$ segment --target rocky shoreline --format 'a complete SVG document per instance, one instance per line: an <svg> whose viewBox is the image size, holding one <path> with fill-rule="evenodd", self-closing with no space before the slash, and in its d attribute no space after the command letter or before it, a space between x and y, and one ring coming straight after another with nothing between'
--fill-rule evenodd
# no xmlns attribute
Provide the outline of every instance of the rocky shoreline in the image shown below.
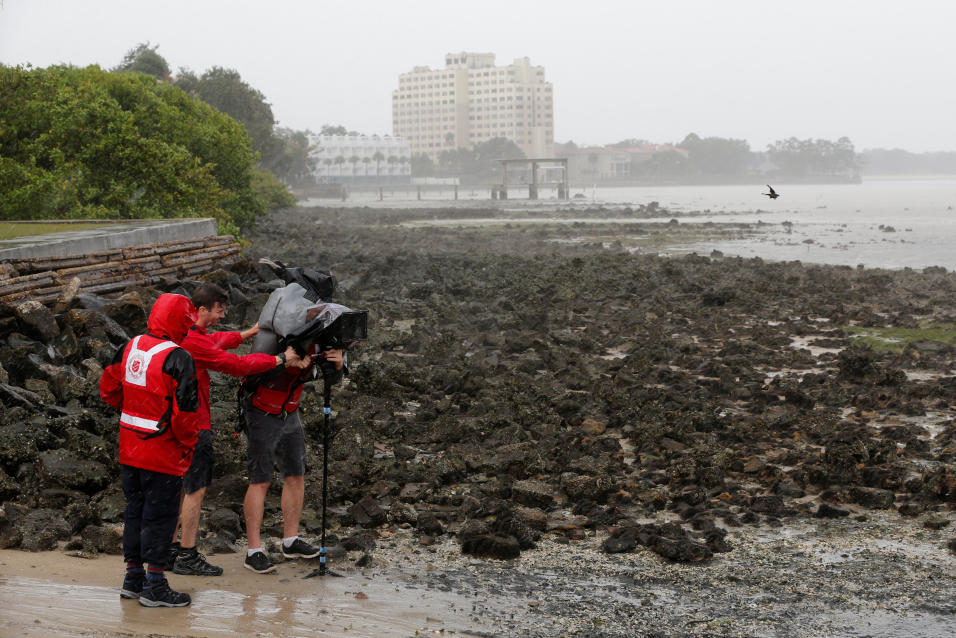
<svg viewBox="0 0 956 638"><path fill-rule="evenodd" d="M261 221L244 261L206 276L230 288L232 327L250 326L276 281L253 260L265 255L291 264L330 267L341 283L335 301L370 312L370 341L353 350L354 372L334 393L337 432L331 450L332 534L360 568L386 563L388 538L406 535L411 548L453 550L462 564L502 573L483 586L503 587L510 568L495 559L581 555L582 563L548 567L559 578L581 581L599 563L604 573L644 572L649 566L705 575L737 562L761 531L824 525L837 536L854 526L927 530L944 551L936 591L953 600L956 490L956 360L952 343L956 274L940 268L894 271L695 255L676 257L636 254L604 239L623 224L528 226L508 222L467 228L415 224L435 218L500 217L500 210L385 210L320 208L279 212ZM190 292L193 282L177 282L165 288L130 288L114 300L83 295L61 299L53 309L29 301L0 309L0 503L0 548L114 553L123 501L115 461L116 419L95 394L99 373L118 345L145 326L146 311L159 292ZM235 380L219 377L212 386L218 467L201 540L207 552L233 552L240 541L245 446L233 439ZM313 392L303 404L304 422L312 433L311 468L321 475L319 398ZM718 626L706 621L681 630L693 635L745 635L760 624ZM319 531L320 483L308 480L305 524L310 534ZM861 329L909 331L896 348L852 336ZM685 232L677 223L640 225L641 231L664 245ZM593 624L572 635L627 635L627 625ZM661 600L619 596L622 608L660 610ZM782 624L798 602L781 594L772 609ZM950 601L930 604L935 618L954 613ZM525 612L556 617L545 598ZM663 211L644 208L613 216L660 217ZM277 524L278 500L271 494L266 523ZM788 568L769 555L764 576ZM527 635L561 635L543 625ZM749 229L730 226L711 230L737 234ZM804 605L807 618L820 609Z"/></svg>

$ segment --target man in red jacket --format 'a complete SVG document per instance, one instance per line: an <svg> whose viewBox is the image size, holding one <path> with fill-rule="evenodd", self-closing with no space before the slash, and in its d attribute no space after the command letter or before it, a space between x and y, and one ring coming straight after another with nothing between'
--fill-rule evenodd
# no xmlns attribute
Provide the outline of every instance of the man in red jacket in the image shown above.
<svg viewBox="0 0 956 638"><path fill-rule="evenodd" d="M280 553L287 558L313 558L320 555L321 548L312 545L297 536L304 504L305 484L304 480L306 453L304 434L298 409L304 383L319 378L320 359L326 360L338 371L342 370L345 362L343 349L320 351L313 345L306 353L305 358L293 366L287 368L279 375L258 385L247 405L244 414L248 444L248 471L249 483L243 505L249 549L243 566L258 573L268 573L276 569L265 553L261 538L265 499L277 464L284 479L280 500L283 517L283 541Z"/></svg>
<svg viewBox="0 0 956 638"><path fill-rule="evenodd" d="M165 577L164 568L169 555L171 538L177 522L182 478L190 465L199 427L197 416L198 396L194 365L191 355L178 345L196 319L196 312L190 300L182 295L162 294L152 307L145 334L137 336L119 350L100 379L100 395L106 403L121 410L119 434L119 458L123 488L127 503L124 520L123 545L126 574L120 593L123 598L138 599L141 605L149 607L182 607L191 604L190 596L171 589ZM144 572L144 560L149 567Z"/></svg>
<svg viewBox="0 0 956 638"><path fill-rule="evenodd" d="M226 315L228 294L217 284L205 283L196 288L191 297L197 309L198 318L181 344L191 354L195 363L199 394L199 432L192 463L184 477L183 488L184 493L180 519L182 529L180 547L174 546L173 570L175 574L188 575L217 576L222 574L222 568L208 563L204 555L198 552L196 546L201 507L207 487L211 484L214 460L210 412L210 370L239 377L265 372L282 365L293 366L300 360L294 349L289 347L284 354L276 355L253 353L241 356L228 352L259 332L258 324L245 331L208 333L208 329L217 325Z"/></svg>

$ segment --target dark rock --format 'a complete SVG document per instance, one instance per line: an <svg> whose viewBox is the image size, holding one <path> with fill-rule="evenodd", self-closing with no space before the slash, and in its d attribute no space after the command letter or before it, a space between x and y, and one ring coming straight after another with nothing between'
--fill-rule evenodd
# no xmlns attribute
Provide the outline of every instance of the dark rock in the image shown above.
<svg viewBox="0 0 956 638"><path fill-rule="evenodd" d="M230 554L237 553L239 549L236 544L234 539L228 536L213 535L203 539L202 544L206 551L210 554Z"/></svg>
<svg viewBox="0 0 956 638"><path fill-rule="evenodd" d="M416 528L420 533L432 536L441 536L444 532L444 528L433 512L421 512L418 516Z"/></svg>
<svg viewBox="0 0 956 638"><path fill-rule="evenodd" d="M419 515L416 509L407 503L396 501L391 504L389 508L389 515L392 521L398 524L406 524L415 525L418 519Z"/></svg>
<svg viewBox="0 0 956 638"><path fill-rule="evenodd" d="M520 546L518 540L512 536L506 536L498 534L483 534L485 535L470 536L462 541L462 553L478 557L504 560L516 558L520 555Z"/></svg>
<svg viewBox="0 0 956 638"><path fill-rule="evenodd" d="M61 333L53 314L46 306L35 300L27 300L14 305L14 313L25 331L45 343L50 343Z"/></svg>
<svg viewBox="0 0 956 638"><path fill-rule="evenodd" d="M928 529L939 530L946 527L951 523L948 519L941 517L933 517L928 519L923 522L923 526Z"/></svg>
<svg viewBox="0 0 956 638"><path fill-rule="evenodd" d="M472 519L464 522L458 532L459 539L463 539L477 536L489 534L491 530L488 524L480 520Z"/></svg>
<svg viewBox="0 0 956 638"><path fill-rule="evenodd" d="M516 502L531 507L547 507L554 503L555 497L555 491L553 487L545 482L533 479L515 481L512 486L512 499Z"/></svg>
<svg viewBox="0 0 956 638"><path fill-rule="evenodd" d="M765 494L767 495L759 495L754 497L751 502L751 507L752 511L771 515L778 516L784 513L785 509L783 501L781 497L777 495Z"/></svg>
<svg viewBox="0 0 956 638"><path fill-rule="evenodd" d="M431 492L428 484L422 483L407 483L401 490L399 494L399 499L406 503L412 503L424 501Z"/></svg>
<svg viewBox="0 0 956 638"><path fill-rule="evenodd" d="M607 553L624 553L629 552L637 547L636 529L632 528L619 528L612 531L611 535L602 543L602 549Z"/></svg>
<svg viewBox="0 0 956 638"><path fill-rule="evenodd" d="M375 500L367 496L348 508L348 512L352 515L356 523L362 527L367 528L376 527L385 523L387 519L387 513Z"/></svg>
<svg viewBox="0 0 956 638"><path fill-rule="evenodd" d="M54 484L75 489L91 494L106 487L110 481L110 473L103 464L82 457L68 450L60 449L41 453L39 457L40 473L43 479Z"/></svg>
<svg viewBox="0 0 956 638"><path fill-rule="evenodd" d="M58 541L69 538L72 533L71 527L63 517L59 511L51 509L36 509L26 514L19 524L20 531L22 539L20 543L21 548L28 551L44 551L56 549Z"/></svg>
<svg viewBox="0 0 956 638"><path fill-rule="evenodd" d="M102 520L107 522L116 523L122 522L124 517L126 505L126 500L124 494L117 489L105 492L98 495L94 501L99 510Z"/></svg>
<svg viewBox="0 0 956 638"><path fill-rule="evenodd" d="M103 313L98 311L79 308L75 308L66 312L62 317L64 324L70 326L75 334L79 337L100 337L114 343L124 343L130 339L126 330L115 321Z"/></svg>
<svg viewBox="0 0 956 638"><path fill-rule="evenodd" d="M87 525L82 531L81 535L83 543L83 548L87 551L109 554L122 554L122 530L96 525Z"/></svg>
<svg viewBox="0 0 956 638"><path fill-rule="evenodd" d="M0 466L12 473L23 463L31 463L37 459L40 451L47 450L55 446L58 441L57 437L43 424L31 422L20 422L0 427Z"/></svg>
<svg viewBox="0 0 956 638"><path fill-rule="evenodd" d="M9 502L4 504L0 504L0 549L4 549L16 547L20 545L22 538L22 533L19 527L20 521L28 514L29 510L27 507Z"/></svg>
<svg viewBox="0 0 956 638"><path fill-rule="evenodd" d="M710 559L714 554L707 545L684 538L667 538L663 536L658 536L650 543L650 548L663 557L676 562L698 562Z"/></svg>
<svg viewBox="0 0 956 638"><path fill-rule="evenodd" d="M210 513L206 520L207 528L211 531L220 536L224 536L234 541L242 535L243 531L243 523L241 517L236 512L231 509L223 507L219 507Z"/></svg>
<svg viewBox="0 0 956 638"><path fill-rule="evenodd" d="M892 507L895 501L895 493L891 491L887 490L865 487L855 486L847 489L847 495L850 502L858 504L871 509L888 509Z"/></svg>
<svg viewBox="0 0 956 638"><path fill-rule="evenodd" d="M148 310L152 302L146 302L138 291L134 290L125 293L116 299L110 302L102 309L102 313L124 328L130 334L142 334L146 329Z"/></svg>
<svg viewBox="0 0 956 638"><path fill-rule="evenodd" d="M351 551L358 551L369 552L376 547L376 542L373 536L366 532L359 532L348 537L342 541L340 545L344 550Z"/></svg>
<svg viewBox="0 0 956 638"><path fill-rule="evenodd" d="M925 511L925 507L918 503L913 502L901 503L897 508L898 513L902 516L911 517L915 517Z"/></svg>
<svg viewBox="0 0 956 638"><path fill-rule="evenodd" d="M37 409L42 403L42 398L35 393L21 388L16 388L7 384L0 383L0 403L5 403L9 405L15 405L24 407L31 410Z"/></svg>
<svg viewBox="0 0 956 638"><path fill-rule="evenodd" d="M832 505L826 502L821 502L818 508L814 515L817 518L836 518L845 517L850 514L849 510Z"/></svg>

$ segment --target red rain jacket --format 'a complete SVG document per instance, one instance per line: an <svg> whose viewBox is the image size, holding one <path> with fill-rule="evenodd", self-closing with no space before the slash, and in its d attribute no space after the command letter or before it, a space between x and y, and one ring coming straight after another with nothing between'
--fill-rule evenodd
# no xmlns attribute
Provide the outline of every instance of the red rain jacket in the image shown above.
<svg viewBox="0 0 956 638"><path fill-rule="evenodd" d="M303 389L302 384L316 378L319 364L317 346L313 344L306 354L313 356L313 362L309 367L303 370L296 368L286 368L278 377L264 382L257 386L252 397L252 404L257 408L267 413L275 415L283 413L289 414L297 409Z"/></svg>
<svg viewBox="0 0 956 638"><path fill-rule="evenodd" d="M211 429L210 404L210 381L209 370L240 377L265 372L276 367L275 356L264 353L255 353L239 356L226 351L237 347L243 342L239 332L219 332L211 334L199 326L193 326L188 332L181 346L191 354L195 363L199 398L198 416L200 429Z"/></svg>
<svg viewBox="0 0 956 638"><path fill-rule="evenodd" d="M100 382L100 395L106 403L121 410L119 444L119 460L122 464L171 475L183 476L190 465L199 427L197 414L198 400L194 365L191 355L177 345L197 318L190 299L180 295L164 294L158 298L151 311L148 322L148 332L135 338L119 350L112 364L105 369Z"/></svg>

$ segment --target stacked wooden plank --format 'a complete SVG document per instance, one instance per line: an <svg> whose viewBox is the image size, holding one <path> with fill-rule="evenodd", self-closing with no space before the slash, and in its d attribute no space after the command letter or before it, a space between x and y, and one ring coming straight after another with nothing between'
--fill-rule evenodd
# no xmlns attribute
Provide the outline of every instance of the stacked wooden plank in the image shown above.
<svg viewBox="0 0 956 638"><path fill-rule="evenodd" d="M77 278L80 292L101 294L118 291L133 285L150 285L169 279L192 277L228 264L238 258L240 247L230 235L126 247L92 254L24 259L0 263L0 303L28 297L44 303L56 300L67 286Z"/></svg>

